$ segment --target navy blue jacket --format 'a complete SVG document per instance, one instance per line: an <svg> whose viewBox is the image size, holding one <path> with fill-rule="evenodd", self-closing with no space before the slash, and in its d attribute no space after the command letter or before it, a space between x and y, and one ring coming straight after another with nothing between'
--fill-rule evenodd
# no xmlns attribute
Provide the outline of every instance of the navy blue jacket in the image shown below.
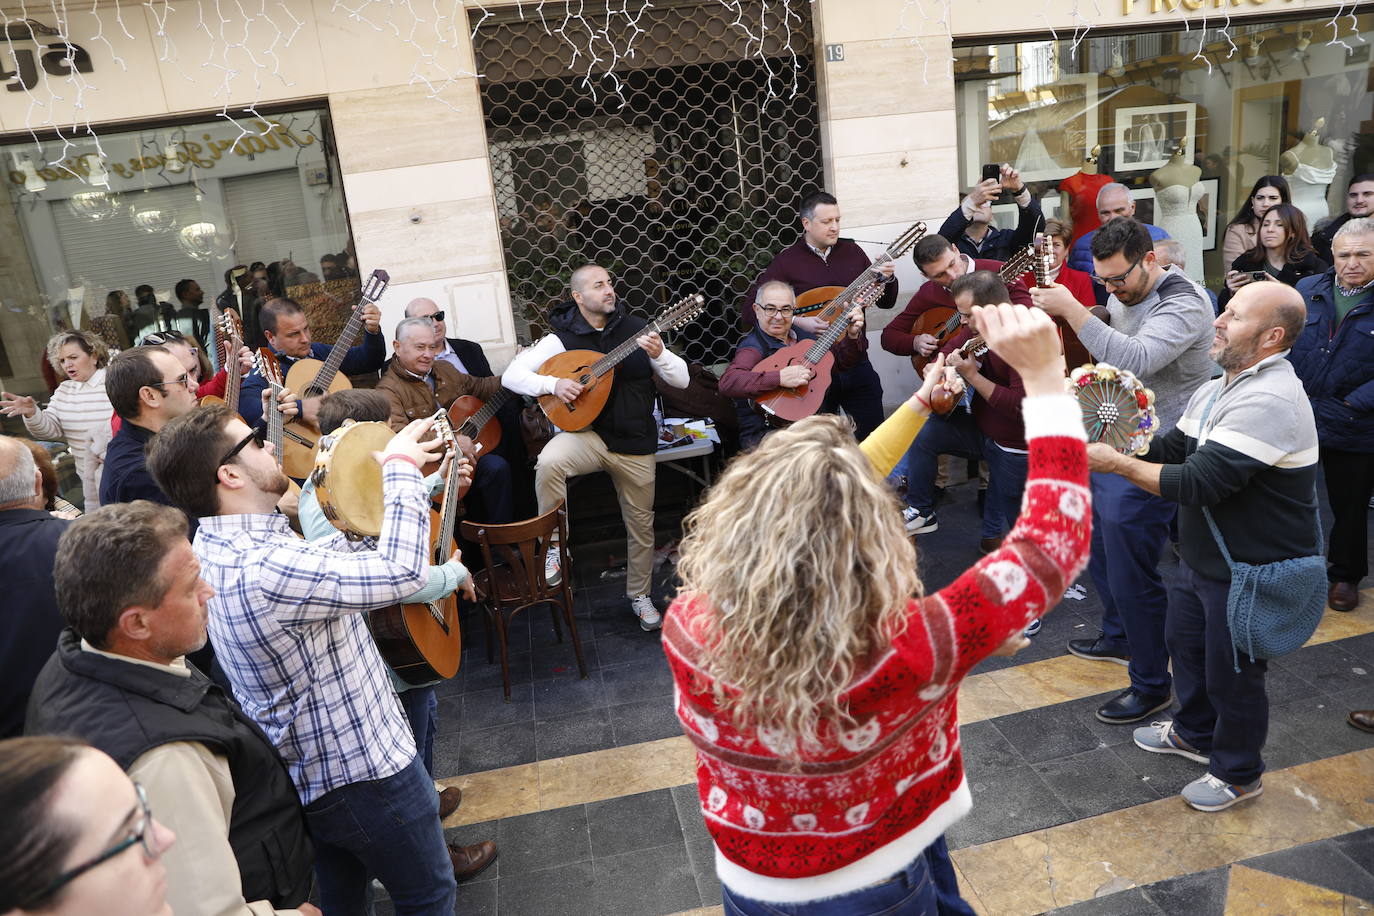
<svg viewBox="0 0 1374 916"><path fill-rule="evenodd" d="M0 601L0 739L22 735L29 695L40 672L57 644L64 622L55 598L53 569L59 538L70 524L69 520L57 519L45 511L30 509L0 510L0 556L5 558L5 595Z"/></svg>
<svg viewBox="0 0 1374 916"><path fill-rule="evenodd" d="M1374 452L1374 291L1366 291L1364 300L1353 308L1336 327L1334 293L1335 271L1329 270L1324 273L1302 279L1296 286L1307 304L1308 313L1306 327L1288 355L1311 401L1321 446L1334 449L1361 452Z"/></svg>
<svg viewBox="0 0 1374 916"><path fill-rule="evenodd" d="M989 229L980 246L965 234L971 221L965 216L961 207L956 207L939 229L938 233L971 259L988 259L1006 261L1015 253L1033 242L1036 234L1043 226L1045 221L1039 200L1032 195L1026 208L1018 208L1018 221L1015 228L1003 228Z"/></svg>
<svg viewBox="0 0 1374 916"><path fill-rule="evenodd" d="M372 334L364 331L361 343L350 348L340 366L340 372L346 375L374 372L382 368L386 360L384 339L380 333ZM262 392L266 387L265 379L255 370L243 378L240 391L239 414L249 426L255 426L262 418ZM311 344L310 357L323 361L327 359L333 346L317 342ZM277 353L281 373L284 379L291 366L298 360Z"/></svg>
<svg viewBox="0 0 1374 916"><path fill-rule="evenodd" d="M172 504L152 477L146 466L146 448L154 433L123 419L119 430L112 439L107 450L99 494L101 505L131 502L140 498L166 505Z"/></svg>

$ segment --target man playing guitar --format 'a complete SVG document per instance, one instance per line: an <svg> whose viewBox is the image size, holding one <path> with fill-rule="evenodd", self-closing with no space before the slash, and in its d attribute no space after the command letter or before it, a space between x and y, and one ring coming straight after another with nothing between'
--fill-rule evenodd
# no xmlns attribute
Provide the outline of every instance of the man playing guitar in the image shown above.
<svg viewBox="0 0 1374 916"><path fill-rule="evenodd" d="M761 286L772 281L786 282L797 295L824 286L846 287L871 265L870 259L854 240L840 237L841 212L835 197L821 190L806 196L800 207L802 238L778 253L748 292L741 305L743 324L751 328L758 324L755 306ZM859 359L834 373L828 401L839 406L855 421L857 439L865 439L884 419L881 382L867 356L867 337L861 334L857 339ZM888 310L895 305L897 292L893 266L889 263L879 268L886 289L874 305ZM813 318L797 317L792 320L797 328L815 337L827 326Z"/></svg>
<svg viewBox="0 0 1374 916"><path fill-rule="evenodd" d="M615 486L628 536L627 595L643 629L652 630L661 626L661 615L651 598L654 539L654 499L658 430L653 415L655 373L673 388L685 388L689 380L686 361L666 349L658 333L639 334L648 323L619 304L609 272L593 263L575 269L570 279L572 299L553 308L548 318L553 331L514 358L502 376L503 387L528 396L553 395L571 406L582 392L583 386L572 379L537 374L547 360L568 350L589 350L606 354L633 337L643 353L635 353L617 366L607 402L589 428L556 434L539 455L534 479L540 515L566 498L566 478L601 470L609 473ZM561 581L557 549L549 550L544 573L551 585Z"/></svg>

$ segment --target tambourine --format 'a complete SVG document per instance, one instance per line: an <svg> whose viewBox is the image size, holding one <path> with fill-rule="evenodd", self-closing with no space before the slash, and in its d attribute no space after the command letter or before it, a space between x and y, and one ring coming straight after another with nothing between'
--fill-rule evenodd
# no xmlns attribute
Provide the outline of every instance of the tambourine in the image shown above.
<svg viewBox="0 0 1374 916"><path fill-rule="evenodd" d="M1154 408L1154 395L1133 373L1102 363L1083 365L1073 370L1066 381L1069 391L1078 399L1088 442L1103 442L1124 455L1140 455L1147 451L1158 424Z"/></svg>

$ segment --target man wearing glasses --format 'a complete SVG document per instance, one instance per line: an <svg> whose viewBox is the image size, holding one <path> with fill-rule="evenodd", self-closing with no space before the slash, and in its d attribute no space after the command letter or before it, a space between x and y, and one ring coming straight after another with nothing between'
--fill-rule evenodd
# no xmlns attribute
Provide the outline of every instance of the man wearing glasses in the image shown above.
<svg viewBox="0 0 1374 916"><path fill-rule="evenodd" d="M782 280L763 281L758 289L754 309L756 327L740 341L733 359L720 380L719 393L733 399L739 419L741 448L749 448L761 440L768 430L760 414L754 409L753 398L778 388L796 388L808 382L814 373L806 367L795 365L774 371L755 371L757 364L779 350L802 339L813 340L816 335L793 323L795 300L793 288ZM853 368L866 356L856 341L863 328L862 313L847 333L832 349L836 371ZM834 413L838 405L828 396L821 412Z"/></svg>
<svg viewBox="0 0 1374 916"><path fill-rule="evenodd" d="M161 854L167 871L167 901L176 914L236 914L297 912L319 914L309 902L312 857L303 813L283 762L262 731L229 696L185 658L207 642L207 602L212 595L186 536L185 516L171 507L140 501L106 506L74 522L59 542L55 571L56 596L67 626L35 685L26 726L27 734L73 733L111 756L142 789L143 843L150 858ZM153 845L146 820L151 807L179 839L174 846Z"/></svg>
<svg viewBox="0 0 1374 916"><path fill-rule="evenodd" d="M1218 372L1209 354L1214 313L1207 295L1178 268L1160 266L1151 233L1140 222L1124 216L1105 223L1092 237L1093 280L1108 290L1109 325L1093 315L1061 284L1030 290L1035 304L1068 324L1095 360L1132 372L1154 392L1159 436L1168 433L1177 423L1194 391ZM1171 681L1163 632L1167 597L1157 564L1176 512L1176 503L1150 493L1113 474L1092 474L1093 507L1093 550L1089 570L1103 602L1102 634L1096 639L1071 639L1067 649L1076 656L1128 665L1131 686L1097 711L1098 720L1123 724L1145 719L1170 705Z"/></svg>

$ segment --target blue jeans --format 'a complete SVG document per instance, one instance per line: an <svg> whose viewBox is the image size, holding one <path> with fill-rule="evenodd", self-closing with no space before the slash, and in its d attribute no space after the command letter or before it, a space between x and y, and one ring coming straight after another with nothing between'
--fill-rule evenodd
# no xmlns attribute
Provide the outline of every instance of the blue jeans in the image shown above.
<svg viewBox="0 0 1374 916"><path fill-rule="evenodd" d="M1131 686L1140 692L1154 696L1168 695L1171 685L1164 634L1168 596L1157 566L1176 511L1176 504L1138 488L1116 474L1091 474L1093 510L1092 548L1089 571L1103 603L1102 635L1114 647L1127 649L1131 657L1129 671Z"/></svg>
<svg viewBox="0 0 1374 916"><path fill-rule="evenodd" d="M456 884L438 815L438 795L418 756L410 765L390 778L351 784L328 792L305 807L306 822L314 844L321 909L332 916L362 916L369 912L370 880L374 876L387 888L398 916L453 916L456 900Z"/></svg>
<svg viewBox="0 0 1374 916"><path fill-rule="evenodd" d="M1019 512L1027 472L1028 456L1005 452L981 432L971 414L958 408L948 417L930 416L906 454L907 503L925 515L933 510L939 455L948 454L988 462L990 482L983 513L981 537L990 538L999 536L1011 526Z"/></svg>
<svg viewBox="0 0 1374 916"><path fill-rule="evenodd" d="M412 688L397 694L411 726L420 758L427 772L433 778L433 747L437 721L437 695L434 686Z"/></svg>
<svg viewBox="0 0 1374 916"><path fill-rule="evenodd" d="M902 870L884 882L843 895L798 903L767 903L740 896L723 885L722 890L725 916L843 916L940 916L936 887L926 854L918 856Z"/></svg>
<svg viewBox="0 0 1374 916"><path fill-rule="evenodd" d="M1254 781L1264 770L1261 754L1267 735L1269 708L1265 690L1266 660L1251 661L1243 652L1234 653L1226 613L1230 583L1203 577L1184 564L1179 579L1170 584L1166 636L1180 709L1174 725L1180 738L1210 757L1209 773L1229 783L1246 785Z"/></svg>

